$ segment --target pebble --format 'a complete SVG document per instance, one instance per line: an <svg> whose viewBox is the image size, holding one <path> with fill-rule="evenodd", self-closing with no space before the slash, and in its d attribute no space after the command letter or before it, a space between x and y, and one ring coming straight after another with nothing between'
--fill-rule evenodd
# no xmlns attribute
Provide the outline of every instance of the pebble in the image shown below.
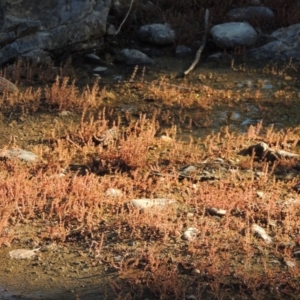
<svg viewBox="0 0 300 300"><path fill-rule="evenodd" d="M214 207L210 208L207 208L207 212L212 215L222 216L226 215L226 210L222 209L218 209Z"/></svg>
<svg viewBox="0 0 300 300"><path fill-rule="evenodd" d="M95 73L102 73L106 71L107 71L108 68L106 67L99 66L93 69L94 74Z"/></svg>
<svg viewBox="0 0 300 300"><path fill-rule="evenodd" d="M194 227L191 227L189 228L183 233L182 238L185 240L190 241L194 240L199 232L199 230L198 229Z"/></svg>
<svg viewBox="0 0 300 300"><path fill-rule="evenodd" d="M110 188L106 190L105 195L109 197L119 197L123 196L123 192L119 189L114 188Z"/></svg>
<svg viewBox="0 0 300 300"><path fill-rule="evenodd" d="M266 232L263 228L256 224L254 224L253 223L252 228L253 233L258 235L259 236L268 244L272 243L272 239Z"/></svg>
<svg viewBox="0 0 300 300"><path fill-rule="evenodd" d="M173 142L174 141L171 137L164 135L163 134L160 138L162 141L167 142Z"/></svg>
<svg viewBox="0 0 300 300"><path fill-rule="evenodd" d="M7 150L2 150L0 153L0 157L9 158L9 159L13 158L17 158L21 160L23 160L27 162L32 162L37 160L37 155L32 152L20 149L14 149L10 150L6 149Z"/></svg>
<svg viewBox="0 0 300 300"><path fill-rule="evenodd" d="M19 259L30 259L37 255L37 251L41 250L39 249L41 248L37 248L32 250L26 249L18 249L10 251L9 254L10 258Z"/></svg>
<svg viewBox="0 0 300 300"><path fill-rule="evenodd" d="M148 199L150 198L142 198L140 199L132 199L130 202L132 206L138 208L142 209L154 207L162 207L171 204L175 203L176 201L172 199L160 198Z"/></svg>
<svg viewBox="0 0 300 300"><path fill-rule="evenodd" d="M294 268L296 265L293 261L285 261L286 265L290 268Z"/></svg>

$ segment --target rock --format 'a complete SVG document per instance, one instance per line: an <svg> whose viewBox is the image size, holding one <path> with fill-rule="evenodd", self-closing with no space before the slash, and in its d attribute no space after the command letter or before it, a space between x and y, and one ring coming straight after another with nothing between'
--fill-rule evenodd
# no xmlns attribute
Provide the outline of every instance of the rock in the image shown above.
<svg viewBox="0 0 300 300"><path fill-rule="evenodd" d="M225 216L227 211L223 209L219 209L214 207L209 207L211 208L207 208L206 210L209 214L219 216Z"/></svg>
<svg viewBox="0 0 300 300"><path fill-rule="evenodd" d="M123 193L120 189L112 188L108 188L105 193L106 196L109 197L115 198L120 197L124 196L123 195Z"/></svg>
<svg viewBox="0 0 300 300"><path fill-rule="evenodd" d="M86 60L91 63L100 63L101 61L102 60L98 57L100 56L98 56L93 53L88 53L90 54L85 55Z"/></svg>
<svg viewBox="0 0 300 300"><path fill-rule="evenodd" d="M175 55L179 57L183 57L188 56L193 54L192 48L191 50L190 48L183 45L178 45L180 46L177 46L175 51Z"/></svg>
<svg viewBox="0 0 300 300"><path fill-rule="evenodd" d="M288 27L279 29L273 32L270 36L274 40L261 47L249 50L247 53L247 55L256 59L269 59L276 60L287 61L291 58L295 60L300 61L300 50L299 52L300 44L300 22L299 24L295 24Z"/></svg>
<svg viewBox="0 0 300 300"><path fill-rule="evenodd" d="M148 42L152 44L159 45L167 45L173 43L175 40L175 32L166 24L149 24L143 26L139 29L137 34L139 39L143 42Z"/></svg>
<svg viewBox="0 0 300 300"><path fill-rule="evenodd" d="M188 228L184 233L183 232L182 239L189 241L193 241L196 237L199 232L199 230L198 229L194 227L192 227Z"/></svg>
<svg viewBox="0 0 300 300"><path fill-rule="evenodd" d="M108 27L107 32L108 35L115 35L116 33L116 29L114 25L110 24Z"/></svg>
<svg viewBox="0 0 300 300"><path fill-rule="evenodd" d="M296 267L296 263L290 260L286 260L285 263L289 268L293 268Z"/></svg>
<svg viewBox="0 0 300 300"><path fill-rule="evenodd" d="M247 23L237 22L230 22L213 26L210 32L216 45L221 48L249 47L255 43L257 38L257 34L253 27Z"/></svg>
<svg viewBox="0 0 300 300"><path fill-rule="evenodd" d="M14 92L18 91L18 88L12 83L8 80L2 77L0 77L0 93L3 93L5 91L10 92Z"/></svg>
<svg viewBox="0 0 300 300"><path fill-rule="evenodd" d="M10 251L9 254L10 258L19 259L30 259L37 255L37 251L41 250L39 249L41 248L37 248L32 250L24 249L18 249Z"/></svg>
<svg viewBox="0 0 300 300"><path fill-rule="evenodd" d="M60 112L57 114L61 117L65 117L73 115L72 114L72 112L65 110Z"/></svg>
<svg viewBox="0 0 300 300"><path fill-rule="evenodd" d="M252 49L247 52L247 56L252 57L256 59L263 60L270 60L268 59L275 60L279 60L283 61L286 59L283 53L284 47L283 43L279 41L273 41L259 48Z"/></svg>
<svg viewBox="0 0 300 300"><path fill-rule="evenodd" d="M45 1L35 0L30 1L24 0L6 1L0 5L0 16L4 16L0 23L0 64L1 64L30 52L40 50L48 52L63 49L67 49L71 51L80 48L80 44L92 39L97 40L105 34L107 16L110 9L111 0L98 0L90 1L74 0L70 1L60 0L43 0Z"/></svg>
<svg viewBox="0 0 300 300"><path fill-rule="evenodd" d="M159 207L161 208L167 205L169 205L175 203L176 201L172 199L160 198L148 199L150 198L142 198L140 199L132 199L130 202L130 203L133 207L143 209L155 207Z"/></svg>
<svg viewBox="0 0 300 300"><path fill-rule="evenodd" d="M275 31L270 35L275 38L275 39L285 43L291 46L299 42L300 27L300 23L298 23L285 28L281 28Z"/></svg>
<svg viewBox="0 0 300 300"><path fill-rule="evenodd" d="M255 24L260 23L264 23L269 22L274 20L275 16L272 10L266 7L260 6L250 6L246 7L240 8L235 8L230 10L227 15L230 21L243 22L245 21L252 22Z"/></svg>
<svg viewBox="0 0 300 300"><path fill-rule="evenodd" d="M161 141L168 143L174 142L174 139L168 136L164 135L163 134L160 138Z"/></svg>
<svg viewBox="0 0 300 300"><path fill-rule="evenodd" d="M269 244L272 243L272 239L266 232L263 228L256 224L253 224L252 227L252 232L257 235L265 241L265 243Z"/></svg>
<svg viewBox="0 0 300 300"><path fill-rule="evenodd" d="M154 64L154 61L145 54L137 50L133 49L124 49L120 52L119 61L123 61L128 65L150 65Z"/></svg>
<svg viewBox="0 0 300 300"><path fill-rule="evenodd" d="M99 66L100 67L97 67L93 69L93 73L102 73L106 72L108 68L107 67L103 67Z"/></svg>
<svg viewBox="0 0 300 300"><path fill-rule="evenodd" d="M0 157L5 158L10 158L8 159L17 158L23 160L27 162L32 162L37 160L37 155L29 151L24 150L20 149L14 149L10 150L6 149L0 152Z"/></svg>

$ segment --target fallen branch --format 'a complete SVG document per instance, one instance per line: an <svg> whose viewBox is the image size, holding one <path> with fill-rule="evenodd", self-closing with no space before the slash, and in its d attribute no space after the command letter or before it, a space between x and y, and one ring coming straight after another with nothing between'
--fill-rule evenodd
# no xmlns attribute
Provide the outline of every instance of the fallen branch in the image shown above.
<svg viewBox="0 0 300 300"><path fill-rule="evenodd" d="M115 35L119 34L120 31L122 26L123 26L129 15L132 8L132 7L134 0L131 0L129 8L125 17L121 23L119 27L115 33Z"/></svg>
<svg viewBox="0 0 300 300"><path fill-rule="evenodd" d="M189 68L189 69L184 72L184 75L188 75L195 67L199 61L201 56L201 54L206 44L208 31L209 25L208 27L209 21L209 10L207 9L206 8L204 20L205 29L201 45L196 54L195 58L193 62Z"/></svg>

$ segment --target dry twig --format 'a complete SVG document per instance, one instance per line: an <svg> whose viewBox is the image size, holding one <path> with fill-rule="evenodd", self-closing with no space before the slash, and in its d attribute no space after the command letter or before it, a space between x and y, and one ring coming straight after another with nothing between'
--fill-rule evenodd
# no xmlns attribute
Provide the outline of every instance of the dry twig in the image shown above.
<svg viewBox="0 0 300 300"><path fill-rule="evenodd" d="M115 33L115 35L119 34L120 31L122 26L123 26L129 15L132 8L132 7L134 0L131 0L129 8L125 17L121 23L119 27Z"/></svg>
<svg viewBox="0 0 300 300"><path fill-rule="evenodd" d="M195 58L193 62L189 68L189 69L184 72L184 75L188 75L195 67L199 61L200 59L201 54L206 44L208 31L209 25L208 27L209 21L209 11L210 10L206 9L205 14L204 23L205 27L205 31L203 37L201 45L196 54Z"/></svg>

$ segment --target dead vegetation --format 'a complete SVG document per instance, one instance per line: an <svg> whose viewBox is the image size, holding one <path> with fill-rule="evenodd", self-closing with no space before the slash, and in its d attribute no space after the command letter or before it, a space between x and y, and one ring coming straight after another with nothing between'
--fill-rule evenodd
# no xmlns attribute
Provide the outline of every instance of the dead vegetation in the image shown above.
<svg viewBox="0 0 300 300"><path fill-rule="evenodd" d="M291 180L277 179L274 173L281 166L285 170L296 167L297 161L288 162L288 158L279 158L271 163L263 156L257 156L254 150L245 157L237 154L242 150L261 140L273 147L289 147L290 152L295 149L299 128L281 132L270 129L264 130L261 125L250 127L247 133L239 135L226 131L195 142L176 142L175 129L168 134L174 138L164 141L158 134L159 127L156 118L148 119L142 115L126 127L116 123L113 129L118 133L105 140L105 134L110 129L104 112L95 120L83 116L77 128L68 128L64 136L52 135L50 144L45 143L35 146L35 151L44 159L30 164L15 160L2 159L1 163L0 182L1 244L9 246L19 237L18 229L21 225L30 223L39 229L32 237L32 243L42 245L45 241L54 240L60 243L80 243L93 254L93 260L109 266L117 272L120 279L110 285L116 296L131 299L124 291L130 290L135 297L147 293L161 299L180 299L184 297L229 299L233 294L246 299L281 299L285 294L287 299L296 295L298 290L299 214L299 196L291 189L298 179L298 175ZM179 169L184 165L207 164L206 172L212 171L207 162L208 158L216 162L217 172L226 174L222 179L200 180L192 176L184 178L179 176ZM141 211L128 206L130 199L144 198L171 197L176 200L176 204L159 210ZM253 224L262 227L273 242L267 243L251 230ZM190 227L196 227L198 232L192 241L185 241L181 238L183 231ZM220 216L209 213L208 207L226 210L226 215ZM110 188L122 192L116 196L111 196L107 192ZM85 171L80 175L80 165L84 165ZM56 126L65 126L61 123Z"/></svg>
<svg viewBox="0 0 300 300"><path fill-rule="evenodd" d="M20 86L20 90L13 93L4 92L1 99L2 122L11 128L9 142L1 144L2 149L29 147L40 159L31 163L2 157L0 163L0 244L4 247L11 247L22 238L22 226L27 225L33 228L28 242L34 249L53 242L70 246L79 244L96 266L100 265L119 275L109 285L116 299L136 299L148 296L154 299L269 299L290 299L297 296L299 289L299 214L300 200L298 192L299 168L298 158L281 155L281 153L298 153L299 125L280 130L258 124L249 126L244 133L229 129L231 114L220 131L201 138L180 139L180 133L185 130L191 132L208 127L212 121L209 110L223 102L228 107L249 101L258 105L262 116L269 116L271 108L276 105L290 106L294 104L296 92L286 85L263 100L260 93L262 82L255 82L254 88L241 90L232 86L232 82L225 82L223 88L217 89L205 84L210 80L217 82L219 77L201 73L194 84L163 77L155 81L147 81L146 75L139 81L129 80L118 84L117 88L95 81L90 85L79 86L68 66L58 74L51 69L42 75L52 80L40 86L26 74L32 74L18 62L6 77ZM174 199L177 203L158 209L138 209L129 204L131 200L140 198L161 199ZM118 99L122 94L130 104L139 99L138 111L120 110L107 105L108 100ZM195 229L191 240L182 239L183 233L190 228ZM43 123L42 114L50 116L51 123ZM243 67L234 71L242 73L254 71ZM33 115L41 118L35 124ZM266 144L262 150L257 145ZM69 73L67 78L59 74Z"/></svg>

